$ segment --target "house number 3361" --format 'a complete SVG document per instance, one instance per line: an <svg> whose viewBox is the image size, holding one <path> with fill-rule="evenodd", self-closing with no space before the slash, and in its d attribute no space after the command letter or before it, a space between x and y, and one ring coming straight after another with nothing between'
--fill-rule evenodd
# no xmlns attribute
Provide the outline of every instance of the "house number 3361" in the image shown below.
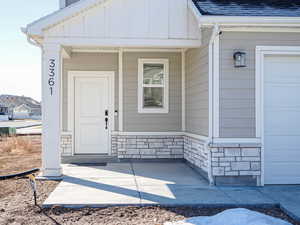
<svg viewBox="0 0 300 225"><path fill-rule="evenodd" d="M50 95L54 95L53 94L55 83L55 65L56 67L55 59L49 59L49 69L48 74L49 78L48 79L48 83L50 91Z"/></svg>

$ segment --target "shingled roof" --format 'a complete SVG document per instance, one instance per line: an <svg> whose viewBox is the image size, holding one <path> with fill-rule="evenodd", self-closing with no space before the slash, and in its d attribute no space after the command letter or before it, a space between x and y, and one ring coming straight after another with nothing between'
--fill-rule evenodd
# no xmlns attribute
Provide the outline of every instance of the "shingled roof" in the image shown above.
<svg viewBox="0 0 300 225"><path fill-rule="evenodd" d="M300 17L300 0L192 0L202 15L225 16L263 16L286 17Z"/></svg>

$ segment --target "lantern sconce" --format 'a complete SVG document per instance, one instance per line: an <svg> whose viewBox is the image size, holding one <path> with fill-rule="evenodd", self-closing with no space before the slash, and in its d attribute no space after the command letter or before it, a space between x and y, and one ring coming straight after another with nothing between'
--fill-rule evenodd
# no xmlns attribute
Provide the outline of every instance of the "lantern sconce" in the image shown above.
<svg viewBox="0 0 300 225"><path fill-rule="evenodd" d="M233 54L234 63L234 67L238 68L241 67L246 67L246 53L244 52L238 51Z"/></svg>

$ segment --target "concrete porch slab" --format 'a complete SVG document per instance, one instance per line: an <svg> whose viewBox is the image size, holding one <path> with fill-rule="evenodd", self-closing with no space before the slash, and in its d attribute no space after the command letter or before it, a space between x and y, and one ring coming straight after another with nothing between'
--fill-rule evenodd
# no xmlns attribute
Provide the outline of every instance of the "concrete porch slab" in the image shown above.
<svg viewBox="0 0 300 225"><path fill-rule="evenodd" d="M183 163L154 163L156 164L150 163L133 163L133 169L135 177L138 187L149 186L165 185L169 184L178 185L192 185L203 186L207 187L208 185L207 181L195 171Z"/></svg>
<svg viewBox="0 0 300 225"><path fill-rule="evenodd" d="M145 186L139 187L139 191L141 195L141 203L144 205L153 204L157 204L170 206L189 205L200 205L204 206L209 205L226 206L230 206L235 205L236 202L231 199L223 193L217 189L208 187L207 188L190 185L159 185L155 186Z"/></svg>
<svg viewBox="0 0 300 225"><path fill-rule="evenodd" d="M112 179L127 178L133 178L133 174L132 165L129 163L109 163L105 166L94 166L91 164L90 166L86 165L80 166L82 165L72 164L64 164L62 165L63 173L64 175L72 177L91 178L108 178Z"/></svg>
<svg viewBox="0 0 300 225"><path fill-rule="evenodd" d="M235 200L239 206L259 205L264 206L262 205L269 206L275 205L279 202L277 202L260 192L260 188L256 187L219 187L218 189L228 196L230 198Z"/></svg>
<svg viewBox="0 0 300 225"><path fill-rule="evenodd" d="M94 184L94 182L86 181L83 186L77 185L59 186L52 192L48 199L43 203L43 207L50 207L56 205L75 208L80 207L103 207L115 205L115 206L128 205L140 205L140 199L139 194L135 186L118 186L103 184Z"/></svg>
<svg viewBox="0 0 300 225"><path fill-rule="evenodd" d="M63 165L64 176L62 181L46 200L43 205L45 207L50 207L54 205L58 205L66 207L100 207L130 205L163 205L168 206L193 205L210 207L225 206L235 206L239 207L248 206L263 206L267 207L279 205L286 213L295 219L300 221L300 185L280 185L260 187L217 187L209 186L206 180L187 165L183 163L152 163L148 162L138 163L109 163L105 166L100 166L86 165L82 166L69 164Z"/></svg>

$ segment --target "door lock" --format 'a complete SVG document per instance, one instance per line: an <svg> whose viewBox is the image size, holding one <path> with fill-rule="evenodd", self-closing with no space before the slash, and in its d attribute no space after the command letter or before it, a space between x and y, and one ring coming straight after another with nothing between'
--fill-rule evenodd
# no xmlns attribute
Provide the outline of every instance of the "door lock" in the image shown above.
<svg viewBox="0 0 300 225"><path fill-rule="evenodd" d="M105 128L107 131L108 127L108 118L106 116L105 121Z"/></svg>

